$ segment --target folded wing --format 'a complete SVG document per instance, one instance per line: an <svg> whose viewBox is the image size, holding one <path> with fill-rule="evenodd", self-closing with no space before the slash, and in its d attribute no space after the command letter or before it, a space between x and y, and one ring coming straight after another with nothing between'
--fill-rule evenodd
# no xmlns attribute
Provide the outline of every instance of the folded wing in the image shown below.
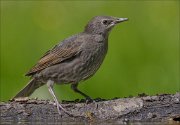
<svg viewBox="0 0 180 125"><path fill-rule="evenodd" d="M42 70L46 68L62 62L75 56L79 53L80 53L81 50L80 49L83 41L79 40L79 42L75 37L72 41L72 38L71 40L63 41L64 42L59 45L57 45L51 50L50 50L47 52L45 54L31 70L30 68L30 71L25 75L28 76L29 76L41 71Z"/></svg>

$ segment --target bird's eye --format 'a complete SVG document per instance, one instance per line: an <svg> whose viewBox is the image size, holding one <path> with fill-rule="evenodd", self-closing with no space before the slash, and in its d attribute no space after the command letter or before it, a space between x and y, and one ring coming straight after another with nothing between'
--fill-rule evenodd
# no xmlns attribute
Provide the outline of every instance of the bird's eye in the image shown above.
<svg viewBox="0 0 180 125"><path fill-rule="evenodd" d="M105 25L108 25L109 23L109 21L107 20L103 20L103 22L101 22Z"/></svg>

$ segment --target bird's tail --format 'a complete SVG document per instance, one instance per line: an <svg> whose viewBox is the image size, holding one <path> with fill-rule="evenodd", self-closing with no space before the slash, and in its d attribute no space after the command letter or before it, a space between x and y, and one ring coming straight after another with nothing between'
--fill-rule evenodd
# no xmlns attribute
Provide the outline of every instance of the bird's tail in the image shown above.
<svg viewBox="0 0 180 125"><path fill-rule="evenodd" d="M41 86L43 85L41 84L34 78L32 79L31 79L27 85L19 92L17 93L19 94L15 94L17 95L12 98L14 99L15 98L22 97L26 97L31 95L35 90Z"/></svg>

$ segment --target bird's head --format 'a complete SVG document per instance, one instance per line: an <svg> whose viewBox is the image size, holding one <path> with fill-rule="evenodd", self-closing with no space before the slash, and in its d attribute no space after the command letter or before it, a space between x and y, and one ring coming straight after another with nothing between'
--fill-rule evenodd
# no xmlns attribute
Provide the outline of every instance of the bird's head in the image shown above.
<svg viewBox="0 0 180 125"><path fill-rule="evenodd" d="M120 18L108 16L97 16L93 18L92 18L88 23L85 28L85 32L95 34L108 34L111 29L116 25L120 23L128 20L128 18Z"/></svg>

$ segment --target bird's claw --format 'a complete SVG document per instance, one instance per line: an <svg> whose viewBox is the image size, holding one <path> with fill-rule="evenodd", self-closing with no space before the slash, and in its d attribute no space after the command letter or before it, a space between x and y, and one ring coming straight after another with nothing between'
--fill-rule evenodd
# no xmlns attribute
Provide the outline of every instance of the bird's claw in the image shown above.
<svg viewBox="0 0 180 125"><path fill-rule="evenodd" d="M86 97L86 102L85 100L86 104L87 104L95 102L96 101L90 98L91 97Z"/></svg>
<svg viewBox="0 0 180 125"><path fill-rule="evenodd" d="M65 111L63 112L70 116L73 117L74 115L66 110L66 109L63 108L61 104L57 103L53 103L57 106L58 114L62 116L62 115L61 111Z"/></svg>

